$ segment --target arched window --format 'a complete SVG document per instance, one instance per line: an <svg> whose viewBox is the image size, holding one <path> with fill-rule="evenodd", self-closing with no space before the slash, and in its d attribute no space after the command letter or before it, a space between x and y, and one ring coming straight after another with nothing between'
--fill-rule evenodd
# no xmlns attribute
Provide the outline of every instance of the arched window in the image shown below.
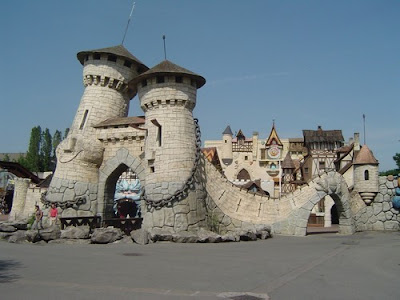
<svg viewBox="0 0 400 300"><path fill-rule="evenodd" d="M250 176L247 170L243 169L238 173L237 178L239 180L246 180L244 181L250 180Z"/></svg>
<svg viewBox="0 0 400 300"><path fill-rule="evenodd" d="M370 171L366 170L364 172L364 178L365 180L369 180L369 172Z"/></svg>

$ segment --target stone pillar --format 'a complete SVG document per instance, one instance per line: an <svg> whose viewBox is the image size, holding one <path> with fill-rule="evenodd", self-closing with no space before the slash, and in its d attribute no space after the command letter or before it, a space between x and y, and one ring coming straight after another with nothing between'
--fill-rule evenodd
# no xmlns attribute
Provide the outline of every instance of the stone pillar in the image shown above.
<svg viewBox="0 0 400 300"><path fill-rule="evenodd" d="M16 178L14 182L14 189L13 202L12 209L9 215L9 220L13 221L20 220L24 219L25 217L23 213L25 206L27 194L29 186L31 180L26 178Z"/></svg>

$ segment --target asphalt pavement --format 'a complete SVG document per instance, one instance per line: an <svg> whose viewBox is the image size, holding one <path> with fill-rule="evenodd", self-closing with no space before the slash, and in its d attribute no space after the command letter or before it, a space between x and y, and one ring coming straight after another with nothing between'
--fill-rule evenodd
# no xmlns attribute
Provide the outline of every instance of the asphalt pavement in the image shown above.
<svg viewBox="0 0 400 300"><path fill-rule="evenodd" d="M366 232L348 236L334 234L318 234L301 237L276 236L265 241L210 244L192 244L158 243L146 245L123 243L104 245L78 244L12 244L0 241L0 299L205 299L227 299L242 300L277 299L400 299L400 232Z"/></svg>

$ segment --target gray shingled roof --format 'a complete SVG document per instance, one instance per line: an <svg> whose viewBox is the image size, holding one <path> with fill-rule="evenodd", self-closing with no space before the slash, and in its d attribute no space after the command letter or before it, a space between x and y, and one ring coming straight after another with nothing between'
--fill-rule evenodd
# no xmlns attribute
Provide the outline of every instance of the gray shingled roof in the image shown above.
<svg viewBox="0 0 400 300"><path fill-rule="evenodd" d="M165 60L160 63L132 80L129 84L130 86L135 85L139 82L145 79L159 75L183 75L187 76L192 79L194 79L197 83L197 88L201 87L205 84L206 80L201 76L175 64L167 60Z"/></svg>
<svg viewBox="0 0 400 300"><path fill-rule="evenodd" d="M289 151L286 156L282 162L281 168L282 167L284 169L295 169L295 165L291 157Z"/></svg>
<svg viewBox="0 0 400 300"><path fill-rule="evenodd" d="M225 130L224 130L222 134L226 134L233 135L230 125L228 125Z"/></svg>
<svg viewBox="0 0 400 300"><path fill-rule="evenodd" d="M101 53L112 54L129 60L141 65L144 70L148 70L149 68L138 59L134 56L122 45L117 46L104 48L91 50L83 51L77 53L77 57L81 64L83 65L84 63L84 59L86 55L96 53Z"/></svg>
<svg viewBox="0 0 400 300"><path fill-rule="evenodd" d="M341 130L324 130L320 127L319 126L318 130L303 130L304 141L305 143L324 142L344 142L344 139Z"/></svg>

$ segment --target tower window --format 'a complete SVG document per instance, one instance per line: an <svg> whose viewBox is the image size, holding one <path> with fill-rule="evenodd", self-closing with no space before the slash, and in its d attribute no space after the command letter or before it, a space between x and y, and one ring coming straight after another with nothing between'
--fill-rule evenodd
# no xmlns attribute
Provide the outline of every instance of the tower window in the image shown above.
<svg viewBox="0 0 400 300"><path fill-rule="evenodd" d="M364 172L364 178L365 180L369 180L369 172L370 171L366 170Z"/></svg>
<svg viewBox="0 0 400 300"><path fill-rule="evenodd" d="M126 60L124 62L124 66L130 68L132 64L130 61Z"/></svg>
<svg viewBox="0 0 400 300"><path fill-rule="evenodd" d="M88 112L88 110L85 110L84 115L82 121L80 125L80 128L78 129L82 130L83 129L87 118Z"/></svg>
<svg viewBox="0 0 400 300"><path fill-rule="evenodd" d="M96 53L93 55L93 59L96 60L100 60L100 54Z"/></svg>
<svg viewBox="0 0 400 300"><path fill-rule="evenodd" d="M191 85L194 87L196 87L196 81L195 80L191 80Z"/></svg>
<svg viewBox="0 0 400 300"><path fill-rule="evenodd" d="M156 119L151 120L152 123L156 126L157 126L157 139L156 137L158 144L158 146L161 147L162 145L162 128L161 123L160 125Z"/></svg>
<svg viewBox="0 0 400 300"><path fill-rule="evenodd" d="M147 86L147 80L142 80L141 84L143 88L144 87Z"/></svg>
<svg viewBox="0 0 400 300"><path fill-rule="evenodd" d="M164 76L157 76L156 81L158 83L164 83L165 81L165 80Z"/></svg>
<svg viewBox="0 0 400 300"><path fill-rule="evenodd" d="M116 62L117 60L117 56L113 55L109 55L108 57L108 61Z"/></svg>
<svg viewBox="0 0 400 300"><path fill-rule="evenodd" d="M87 61L89 57L87 54L85 57L85 61Z"/></svg>
<svg viewBox="0 0 400 300"><path fill-rule="evenodd" d="M178 83L182 83L183 81L183 77L181 76L176 76L175 78L175 82Z"/></svg>

